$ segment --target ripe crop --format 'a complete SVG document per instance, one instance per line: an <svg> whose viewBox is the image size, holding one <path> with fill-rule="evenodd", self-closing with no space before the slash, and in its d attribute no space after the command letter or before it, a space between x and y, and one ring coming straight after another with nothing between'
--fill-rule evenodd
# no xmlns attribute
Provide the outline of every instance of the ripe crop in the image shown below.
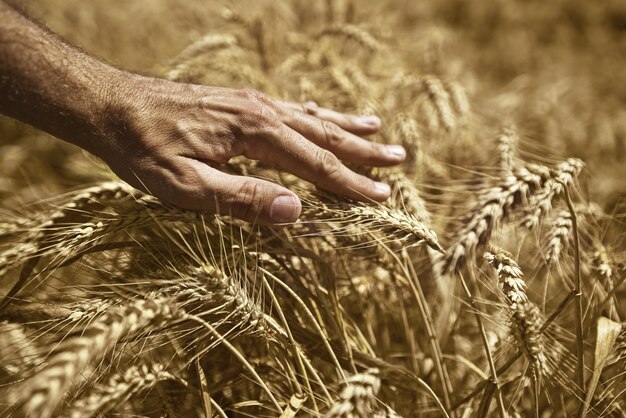
<svg viewBox="0 0 626 418"><path fill-rule="evenodd" d="M254 226L223 216L180 210L117 180L103 165L73 148L6 120L0 121L0 194L4 200L0 214L0 416L343 417L625 416L626 371L624 211L626 83L615 82L626 63L623 40L626 11L617 3L597 4L583 1L528 4L507 0L491 5L453 0L421 2L402 1L236 2L231 8L199 1L158 0L136 4L74 1L32 1L30 12L44 18L53 29L122 66L182 82L258 89L274 97L382 117L383 129L371 140L406 146L407 163L392 169L351 168L392 185L392 197L383 204L354 202L326 193L295 177L239 157L222 166L223 171L272 179L297 192L303 201L302 217L294 226Z"/></svg>

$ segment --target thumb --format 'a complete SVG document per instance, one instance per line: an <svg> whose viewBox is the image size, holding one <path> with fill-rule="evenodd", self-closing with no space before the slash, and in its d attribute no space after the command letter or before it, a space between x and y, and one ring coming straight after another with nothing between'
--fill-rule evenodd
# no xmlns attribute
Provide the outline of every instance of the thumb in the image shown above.
<svg viewBox="0 0 626 418"><path fill-rule="evenodd" d="M189 159L188 162L197 176L196 190L186 196L179 196L183 207L227 215L253 223L266 224L292 223L297 220L301 212L301 203L297 195L289 190L277 184L268 181L250 177L230 175L197 160Z"/></svg>

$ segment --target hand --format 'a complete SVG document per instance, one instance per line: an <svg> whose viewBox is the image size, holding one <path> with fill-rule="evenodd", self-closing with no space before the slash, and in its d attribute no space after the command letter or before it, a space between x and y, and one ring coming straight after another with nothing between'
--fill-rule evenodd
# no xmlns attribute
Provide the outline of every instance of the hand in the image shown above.
<svg viewBox="0 0 626 418"><path fill-rule="evenodd" d="M301 204L296 194L278 184L255 178L229 175L216 168L233 157L240 155L267 163L276 168L290 172L324 189L357 200L385 201L390 193L389 186L356 174L343 165L339 159L364 165L383 166L398 164L404 160L406 151L400 146L387 146L367 141L357 136L374 133L381 127L378 117L349 115L318 107L311 103L302 105L274 100L257 91L247 89L241 90L184 84L133 75L129 75L125 82L114 85L113 99L104 116L101 135L106 137L94 151L123 179L132 185L179 207L225 214L248 221L266 224L294 222L300 216Z"/></svg>

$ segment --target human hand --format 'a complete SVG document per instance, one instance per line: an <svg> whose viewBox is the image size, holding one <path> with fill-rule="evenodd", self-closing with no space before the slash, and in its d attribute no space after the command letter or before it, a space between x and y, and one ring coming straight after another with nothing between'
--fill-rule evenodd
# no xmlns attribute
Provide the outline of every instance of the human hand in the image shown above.
<svg viewBox="0 0 626 418"><path fill-rule="evenodd" d="M127 74L124 82L114 85L110 91L111 103L102 118L102 129L97 133L105 139L92 142L99 144L92 152L101 157L117 175L132 185L179 207L225 214L244 220L266 224L294 222L300 216L301 204L297 195L283 186L261 179L226 174L217 168L232 157L241 155L289 172L326 190L357 200L385 201L390 195L389 186L357 174L342 164L340 160L364 165L379 166L396 165L405 159L405 151L400 145L387 146L367 141L358 136L375 133L380 127L380 120L375 116L360 116L343 114L309 104L298 104L274 100L255 90L220 88L186 84Z"/></svg>

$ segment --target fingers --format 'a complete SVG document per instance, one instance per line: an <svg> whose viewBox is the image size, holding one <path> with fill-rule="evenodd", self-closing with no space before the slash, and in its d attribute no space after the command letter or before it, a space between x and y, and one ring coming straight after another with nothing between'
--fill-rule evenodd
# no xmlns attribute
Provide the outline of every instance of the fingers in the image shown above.
<svg viewBox="0 0 626 418"><path fill-rule="evenodd" d="M301 205L299 198L294 193L283 187L271 182L249 177L230 175L211 167L200 161L182 156L179 165L185 173L172 176L171 180L176 183L168 195L166 200L182 208L205 211L227 215L250 222L260 224L270 224L291 223L296 221L300 215Z"/></svg>
<svg viewBox="0 0 626 418"><path fill-rule="evenodd" d="M317 106L314 102L308 102L303 104L283 101L277 101L278 104L290 109L304 113L335 124L345 130L358 135L368 135L378 132L381 126L381 119L374 115L359 115L345 114Z"/></svg>
<svg viewBox="0 0 626 418"><path fill-rule="evenodd" d="M284 123L288 126L319 146L332 152L342 160L364 165L377 166L387 166L399 164L405 159L406 153L403 147L398 145L385 145L368 141L342 129L334 123L289 109L282 113Z"/></svg>
<svg viewBox="0 0 626 418"><path fill-rule="evenodd" d="M388 185L374 181L364 176L358 175L344 166L332 152L319 147L285 125L282 125L263 137L258 138L254 141L246 143L244 153L246 157L266 162L277 168L287 171L324 189L356 200L372 200L382 202L390 196L390 189Z"/></svg>

